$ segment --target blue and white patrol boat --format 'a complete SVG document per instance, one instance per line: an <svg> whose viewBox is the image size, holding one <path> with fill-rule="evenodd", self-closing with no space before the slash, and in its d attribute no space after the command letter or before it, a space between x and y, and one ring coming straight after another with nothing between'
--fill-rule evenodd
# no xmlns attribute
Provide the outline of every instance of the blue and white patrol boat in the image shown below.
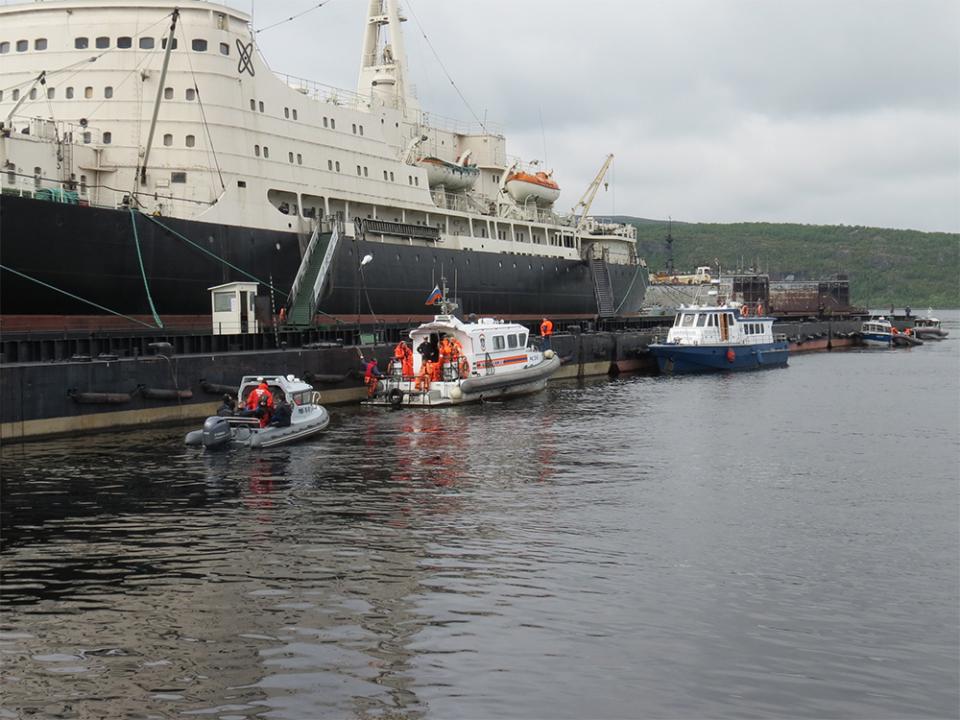
<svg viewBox="0 0 960 720"><path fill-rule="evenodd" d="M893 347L893 328L891 323L886 318L882 317L872 318L862 323L860 333L862 344L871 347Z"/></svg>
<svg viewBox="0 0 960 720"><path fill-rule="evenodd" d="M541 351L530 343L529 330L521 324L489 318L470 318L470 322L463 322L452 313L458 306L446 298L447 287L442 279L443 290L439 297L440 313L431 321L422 324L409 332L413 354L412 374L404 374L400 361L391 362L388 374L378 382L372 394L363 404L378 406L445 406L537 392L544 388L549 377L559 369L561 361L551 350Z"/></svg>
<svg viewBox="0 0 960 720"><path fill-rule="evenodd" d="M789 354L789 344L785 335L773 333L774 318L762 316L762 306L754 304L752 309L746 304L739 307L727 304L713 306L703 305L681 306L677 312L674 325L670 328L665 342L651 344L648 348L657 359L661 372L671 374L750 369L787 364Z"/></svg>
<svg viewBox="0 0 960 720"><path fill-rule="evenodd" d="M290 404L289 424L284 426L268 424L261 428L259 418L240 410L232 415L207 417L202 429L187 433L185 443L191 446L203 446L209 450L245 447L256 449L273 447L301 440L318 434L328 426L330 418L327 410L320 403L320 394L308 383L292 375L270 375L266 376L243 376L238 392L239 408L245 407L247 398L265 382L277 408L282 401Z"/></svg>

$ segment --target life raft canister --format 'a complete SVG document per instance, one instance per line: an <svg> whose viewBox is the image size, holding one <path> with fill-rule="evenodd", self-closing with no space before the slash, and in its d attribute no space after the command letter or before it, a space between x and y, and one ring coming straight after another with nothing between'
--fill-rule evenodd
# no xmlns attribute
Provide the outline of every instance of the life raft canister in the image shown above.
<svg viewBox="0 0 960 720"><path fill-rule="evenodd" d="M726 356L727 360L732 363L735 359L735 353L733 349L728 349Z"/></svg>

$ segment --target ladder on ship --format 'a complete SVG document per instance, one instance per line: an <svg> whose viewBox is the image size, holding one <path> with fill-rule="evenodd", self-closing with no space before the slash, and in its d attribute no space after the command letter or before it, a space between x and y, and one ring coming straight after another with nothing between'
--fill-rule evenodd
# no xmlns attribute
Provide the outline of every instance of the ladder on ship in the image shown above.
<svg viewBox="0 0 960 720"><path fill-rule="evenodd" d="M602 258L593 258L591 261L591 266L598 308L598 313L600 317L610 317L615 315L614 298L612 285L607 264Z"/></svg>
<svg viewBox="0 0 960 720"><path fill-rule="evenodd" d="M326 289L330 271L341 233L338 221L329 237L320 233L321 224L318 223L305 252L286 307L287 316L284 324L288 326L305 327L310 326Z"/></svg>

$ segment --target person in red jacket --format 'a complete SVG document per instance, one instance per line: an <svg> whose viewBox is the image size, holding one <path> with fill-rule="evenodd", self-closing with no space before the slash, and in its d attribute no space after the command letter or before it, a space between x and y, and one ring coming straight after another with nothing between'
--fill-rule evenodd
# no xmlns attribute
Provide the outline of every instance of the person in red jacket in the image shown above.
<svg viewBox="0 0 960 720"><path fill-rule="evenodd" d="M259 386L249 394L246 403L246 409L250 411L255 411L259 408L260 397L266 396L271 413L274 407L274 402L272 394L270 393L268 385L264 382L260 382Z"/></svg>
<svg viewBox="0 0 960 720"><path fill-rule="evenodd" d="M542 339L542 351L545 352L550 349L550 341L553 329L553 323L547 318L543 318L540 328Z"/></svg>

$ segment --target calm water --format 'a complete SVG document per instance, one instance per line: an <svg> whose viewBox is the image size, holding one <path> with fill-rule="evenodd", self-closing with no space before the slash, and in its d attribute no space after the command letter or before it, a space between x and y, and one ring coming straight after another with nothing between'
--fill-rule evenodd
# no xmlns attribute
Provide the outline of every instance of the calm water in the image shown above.
<svg viewBox="0 0 960 720"><path fill-rule="evenodd" d="M957 718L960 705L960 314L945 310L951 339L911 349L837 352L793 357L788 368L723 376L675 378L642 376L556 384L528 399L436 411L335 409L327 435L307 444L261 452L212 455L183 447L181 429L128 433L112 438L2 448L2 718L762 718Z"/></svg>

